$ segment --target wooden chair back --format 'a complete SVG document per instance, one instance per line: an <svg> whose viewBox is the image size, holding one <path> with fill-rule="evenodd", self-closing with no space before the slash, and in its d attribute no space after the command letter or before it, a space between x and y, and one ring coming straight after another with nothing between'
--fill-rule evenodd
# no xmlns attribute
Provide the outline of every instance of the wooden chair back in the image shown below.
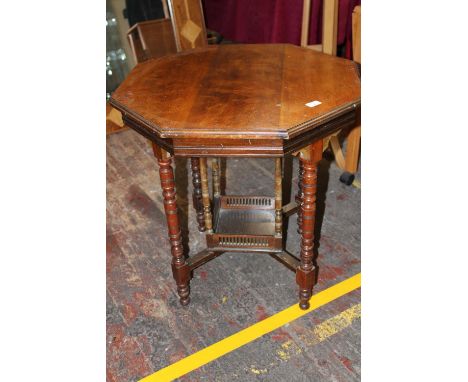
<svg viewBox="0 0 468 382"><path fill-rule="evenodd" d="M353 60L356 62L361 63L361 6L356 6L353 11L352 18L352 36L353 56Z"/></svg>
<svg viewBox="0 0 468 382"><path fill-rule="evenodd" d="M177 52L171 20L166 18L164 19L151 20L137 23L131 27L127 33L127 35L136 63L139 63L151 58L156 58Z"/></svg>
<svg viewBox="0 0 468 382"><path fill-rule="evenodd" d="M304 0L301 31L301 46L319 51L328 54L336 56L337 52L338 16L338 0L323 0L322 35L322 44L314 45L309 45L308 41L310 17L310 8L311 0ZM348 143L345 157L342 151L338 136L340 131L328 137L324 138L323 145L324 150L330 145L334 154L335 160L339 168L345 171L339 179L349 185L354 179L354 175L357 171L358 165L360 146L360 136L361 132L360 123L360 110L357 111L357 117L356 126L348 132L347 139ZM352 30L353 60L359 63L361 62L360 25L360 20L361 6L356 6L353 11L352 18Z"/></svg>
<svg viewBox="0 0 468 382"><path fill-rule="evenodd" d="M162 0L164 11L166 18L162 19L140 22L131 27L127 33L127 35L136 63L139 63L151 58L155 58L190 49L206 46L208 43L206 35L206 29L202 7L200 0Z"/></svg>
<svg viewBox="0 0 468 382"><path fill-rule="evenodd" d="M313 45L309 45L308 42L310 18L310 8L311 0L303 0L303 8L301 32L301 46L316 50L331 55L336 55L337 51L338 18L338 0L323 0L322 34L322 44Z"/></svg>

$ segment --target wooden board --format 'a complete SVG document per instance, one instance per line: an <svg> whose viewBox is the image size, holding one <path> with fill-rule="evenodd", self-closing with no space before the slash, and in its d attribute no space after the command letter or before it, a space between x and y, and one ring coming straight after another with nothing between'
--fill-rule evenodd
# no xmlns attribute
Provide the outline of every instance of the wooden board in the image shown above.
<svg viewBox="0 0 468 382"><path fill-rule="evenodd" d="M355 6L352 16L352 34L353 56L353 60L361 64L361 6Z"/></svg>
<svg viewBox="0 0 468 382"><path fill-rule="evenodd" d="M253 139L290 138L354 110L360 103L360 83L354 62L287 44L262 44L242 45L210 46L145 62L134 68L127 78L112 95L111 104L140 124L144 124L163 138L188 138L222 136L229 138L249 138ZM320 101L314 108L306 106L312 101Z"/></svg>
<svg viewBox="0 0 468 382"><path fill-rule="evenodd" d="M200 0L167 0L172 22L177 50L178 52L199 47L203 47L207 45L206 29L204 19L202 8Z"/></svg>
<svg viewBox="0 0 468 382"><path fill-rule="evenodd" d="M337 52L337 37L338 27L337 29L338 21L338 0L323 0L323 26L322 39L323 53L329 54L335 56Z"/></svg>
<svg viewBox="0 0 468 382"><path fill-rule="evenodd" d="M107 102L106 105L106 134L110 134L127 129L129 128L125 126L123 122L121 113L117 110L113 108Z"/></svg>
<svg viewBox="0 0 468 382"><path fill-rule="evenodd" d="M308 42L310 19L310 4L311 0L303 0L303 8L301 30L301 41L300 46L308 48L336 56L337 48L338 15L338 0L323 0L322 29L322 44L309 45Z"/></svg>
<svg viewBox="0 0 468 382"><path fill-rule="evenodd" d="M360 149L361 129L361 111L359 107L356 113L356 125L349 133L347 139L348 140L345 161L345 170L350 173L357 173ZM352 29L353 57L354 61L361 63L361 6L355 6L352 17L352 23L353 31Z"/></svg>
<svg viewBox="0 0 468 382"><path fill-rule="evenodd" d="M134 57L137 63L142 62L151 58L155 58L160 57L177 52L171 20L169 19L159 19L157 20L153 20L141 22L134 25L127 33L127 34Z"/></svg>
<svg viewBox="0 0 468 382"><path fill-rule="evenodd" d="M307 47L308 45L309 26L310 20L310 1L312 0L303 0L303 11L302 16L301 37L301 46L303 47Z"/></svg>

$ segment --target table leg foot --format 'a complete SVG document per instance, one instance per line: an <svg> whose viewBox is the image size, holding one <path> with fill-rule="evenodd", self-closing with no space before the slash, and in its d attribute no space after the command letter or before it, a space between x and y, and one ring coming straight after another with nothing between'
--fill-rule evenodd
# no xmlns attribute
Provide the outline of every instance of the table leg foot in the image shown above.
<svg viewBox="0 0 468 382"><path fill-rule="evenodd" d="M176 282L177 287L177 291L181 305L184 306L188 305L190 301L190 287L191 271L190 267L188 263L185 259L182 265L176 263L174 258L172 265L172 270L173 276Z"/></svg>
<svg viewBox="0 0 468 382"><path fill-rule="evenodd" d="M300 292L300 300L299 305L300 309L305 310L309 309L310 305L309 300L311 296L311 294L306 290L304 290Z"/></svg>
<svg viewBox="0 0 468 382"><path fill-rule="evenodd" d="M194 208L196 212L198 224L198 230L203 233L206 230L205 223L203 203L202 196L201 179L200 168L200 158L191 158L192 179L193 187L193 202Z"/></svg>
<svg viewBox="0 0 468 382"><path fill-rule="evenodd" d="M303 270L300 265L296 272L296 281L299 286L299 307L304 310L309 309L310 305L309 301L311 297L315 278L315 267L307 271Z"/></svg>
<svg viewBox="0 0 468 382"><path fill-rule="evenodd" d="M177 287L180 303L182 306L186 306L189 304L190 300L190 295L189 297L190 292L190 288L189 285L181 285Z"/></svg>
<svg viewBox="0 0 468 382"><path fill-rule="evenodd" d="M187 287L187 296L185 297L180 297L180 304L183 306L187 306L188 305L190 301L190 297L188 295L189 291ZM181 296L182 293L186 293L184 292L179 291L179 295Z"/></svg>

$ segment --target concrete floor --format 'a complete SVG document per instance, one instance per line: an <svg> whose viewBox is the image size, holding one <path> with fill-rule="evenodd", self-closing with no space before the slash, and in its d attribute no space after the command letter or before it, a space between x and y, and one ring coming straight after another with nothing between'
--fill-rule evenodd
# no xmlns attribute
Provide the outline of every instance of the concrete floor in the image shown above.
<svg viewBox="0 0 468 382"><path fill-rule="evenodd" d="M170 265L170 254L156 160L147 141L136 133L128 130L107 137L107 381L136 381L199 350L290 306L298 301L294 273L267 255L227 253L195 270L191 285L191 303L186 309L179 305ZM360 288L257 340L218 359L178 379L182 381L360 381ZM318 223L322 225L318 261L320 268L319 281L313 292L318 292L360 272L360 190L340 183L338 179L341 173L334 163L323 160L320 164L318 202ZM273 195L273 159L228 159L226 171L227 194ZM187 246L192 254L204 248L204 236L196 228L196 220L191 204L191 180L185 160L177 160L176 169L179 208L184 232L189 231ZM291 217L287 249L294 254L298 254L299 238L296 232L296 218ZM293 196L297 186L297 164L295 159L293 174Z"/></svg>

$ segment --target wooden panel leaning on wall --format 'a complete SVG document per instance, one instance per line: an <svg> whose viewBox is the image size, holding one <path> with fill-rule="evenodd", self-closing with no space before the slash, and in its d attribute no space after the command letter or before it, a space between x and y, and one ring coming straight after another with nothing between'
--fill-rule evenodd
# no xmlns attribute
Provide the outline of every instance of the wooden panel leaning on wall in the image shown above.
<svg viewBox="0 0 468 382"><path fill-rule="evenodd" d="M106 134L108 135L125 129L129 129L124 124L121 113L117 110L111 107L109 103L106 103Z"/></svg>
<svg viewBox="0 0 468 382"><path fill-rule="evenodd" d="M348 141L345 160L344 172L340 178L341 181L346 184L352 184L357 187L360 187L360 183L354 179L354 174L357 172L359 160L361 132L361 111L359 106L356 113L356 123L355 128L351 129L347 137ZM361 6L355 6L352 16L352 34L353 56L354 61L360 64L361 62Z"/></svg>
<svg viewBox="0 0 468 382"><path fill-rule="evenodd" d="M151 20L137 23L128 30L127 35L135 60L138 63L145 61L151 58L155 58L160 57L177 52L171 20L166 18L166 19Z"/></svg>
<svg viewBox="0 0 468 382"><path fill-rule="evenodd" d="M348 185L354 185L360 188L360 183L354 180L355 174L357 172L360 147L360 109L358 112L358 121L355 127L347 131L339 131L325 138L323 142L323 146L324 150L331 147L337 165L343 172L339 180ZM310 19L310 4L311 0L304 0L303 5L303 13L301 35L301 46L328 54L333 55L337 54L338 10L339 3L338 0L323 0L323 7L322 44L316 45L308 45L308 35ZM352 17L353 60L360 64L360 6L356 6L353 12ZM346 154L344 155L341 147L339 135L346 134L347 144Z"/></svg>
<svg viewBox="0 0 468 382"><path fill-rule="evenodd" d="M127 35L135 61L139 63L149 59L168 55L190 49L208 46L206 29L202 7L200 0L162 0L166 19L152 20L137 23L128 30ZM115 120L121 121L121 117L115 115L118 111L107 112L113 124L108 123L107 134L125 129L125 126L118 127L119 123L115 124Z"/></svg>
<svg viewBox="0 0 468 382"><path fill-rule="evenodd" d="M137 23L130 28L127 33L127 37L136 63L138 64L151 58L160 57L177 52L171 19L165 18L166 19L151 20ZM114 133L129 128L124 125L120 112L114 109L108 103L106 106L106 134Z"/></svg>

